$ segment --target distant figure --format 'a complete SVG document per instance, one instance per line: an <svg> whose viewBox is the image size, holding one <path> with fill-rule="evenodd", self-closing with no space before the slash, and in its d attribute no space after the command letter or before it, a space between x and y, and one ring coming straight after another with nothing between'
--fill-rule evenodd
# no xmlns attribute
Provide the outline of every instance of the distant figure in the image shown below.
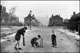
<svg viewBox="0 0 80 53"><path fill-rule="evenodd" d="M56 38L56 36L53 29L52 32L54 34L51 35L52 43L52 47L56 47L57 45Z"/></svg>
<svg viewBox="0 0 80 53"><path fill-rule="evenodd" d="M18 49L22 49L20 48L19 47L19 46L21 35L24 37L25 30L28 28L26 27L19 29L16 34L15 37L16 43L14 48L17 50ZM17 46L18 46L18 47L17 48Z"/></svg>
<svg viewBox="0 0 80 53"><path fill-rule="evenodd" d="M41 36L39 34L37 39L37 37L35 37L31 39L31 43L32 47L36 47L34 46L39 47L39 45L37 41L40 37L41 39Z"/></svg>

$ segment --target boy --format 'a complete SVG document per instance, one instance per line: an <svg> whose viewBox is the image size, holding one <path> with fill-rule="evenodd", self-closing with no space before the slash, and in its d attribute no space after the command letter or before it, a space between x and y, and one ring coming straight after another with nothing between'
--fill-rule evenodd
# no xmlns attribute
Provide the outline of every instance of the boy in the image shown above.
<svg viewBox="0 0 80 53"><path fill-rule="evenodd" d="M52 32L54 34L51 35L52 41L52 47L55 47L55 49L57 45L56 40L56 36L53 29Z"/></svg>
<svg viewBox="0 0 80 53"><path fill-rule="evenodd" d="M37 40L42 37L39 35L38 34L38 38L36 37L35 37L31 39L31 43L32 47L37 46L35 47L39 47Z"/></svg>
<svg viewBox="0 0 80 53"><path fill-rule="evenodd" d="M22 49L20 48L19 47L19 46L21 35L24 36L25 30L28 28L26 27L19 29L16 34L15 37L16 43L14 48L17 50L17 49ZM18 45L18 48L17 47Z"/></svg>

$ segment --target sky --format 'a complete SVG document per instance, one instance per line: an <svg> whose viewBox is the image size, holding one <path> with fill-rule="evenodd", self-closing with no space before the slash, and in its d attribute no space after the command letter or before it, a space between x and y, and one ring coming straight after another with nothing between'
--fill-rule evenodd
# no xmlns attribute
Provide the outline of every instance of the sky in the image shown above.
<svg viewBox="0 0 80 53"><path fill-rule="evenodd" d="M57 15L59 15L64 19L70 19L70 18L73 13L74 10L76 13L79 13L79 1L1 1L1 4L4 6L6 6L6 11L9 12L9 11L12 7L16 7L15 15L20 18L18 19L22 22L24 22L24 18L28 15L30 10L32 11L32 16L34 14L36 18L37 19L41 22L46 25L48 25L49 19L53 13L53 15L59 14Z"/></svg>

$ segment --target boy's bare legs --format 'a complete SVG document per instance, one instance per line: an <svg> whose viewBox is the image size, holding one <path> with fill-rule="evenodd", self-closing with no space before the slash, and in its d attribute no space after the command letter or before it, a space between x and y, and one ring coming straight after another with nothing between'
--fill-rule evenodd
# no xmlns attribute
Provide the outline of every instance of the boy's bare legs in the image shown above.
<svg viewBox="0 0 80 53"><path fill-rule="evenodd" d="M17 41L18 49L19 47L19 41Z"/></svg>
<svg viewBox="0 0 80 53"><path fill-rule="evenodd" d="M20 48L19 47L19 42L21 41L16 41L15 48L16 49Z"/></svg>
<svg viewBox="0 0 80 53"><path fill-rule="evenodd" d="M17 50L18 41L16 41L14 49L15 48Z"/></svg>
<svg viewBox="0 0 80 53"><path fill-rule="evenodd" d="M23 49L21 48L20 47L20 41L17 41L18 49L21 50Z"/></svg>

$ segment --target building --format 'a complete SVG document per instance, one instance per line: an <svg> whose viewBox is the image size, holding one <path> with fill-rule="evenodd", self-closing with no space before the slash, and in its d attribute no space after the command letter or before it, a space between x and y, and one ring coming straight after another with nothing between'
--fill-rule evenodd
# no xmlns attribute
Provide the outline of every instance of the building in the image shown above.
<svg viewBox="0 0 80 53"><path fill-rule="evenodd" d="M60 17L60 15L54 15L56 16L52 15L49 20L49 26L59 26L63 25L63 19L64 18Z"/></svg>
<svg viewBox="0 0 80 53"><path fill-rule="evenodd" d="M29 13L28 16L27 15L24 19L24 24L28 26L30 25L30 22L33 21L29 19L31 18L32 20L32 18Z"/></svg>
<svg viewBox="0 0 80 53"><path fill-rule="evenodd" d="M65 29L69 27L69 19L64 19L63 24Z"/></svg>
<svg viewBox="0 0 80 53"><path fill-rule="evenodd" d="M1 5L0 4L1 10L0 9L1 13L1 24L4 25L8 25L9 21L9 16L7 12L6 11L6 7L5 7Z"/></svg>
<svg viewBox="0 0 80 53"><path fill-rule="evenodd" d="M31 22L31 24L33 26L37 26L39 23L37 19L36 19L34 15L32 15L30 18L30 13L29 15L28 13L28 16L24 18L24 21L25 25L30 26L30 23ZM30 19L31 18L31 19L32 20L30 22Z"/></svg>
<svg viewBox="0 0 80 53"><path fill-rule="evenodd" d="M10 16L6 11L6 7L1 5L0 4L1 10L0 8L1 15L0 22L1 20L0 24L3 25L14 25L15 23L15 25L20 22L19 21L18 17L14 16Z"/></svg>
<svg viewBox="0 0 80 53"><path fill-rule="evenodd" d="M19 21L19 18L15 16L11 17L11 21L10 19L11 25L18 25Z"/></svg>
<svg viewBox="0 0 80 53"><path fill-rule="evenodd" d="M70 30L74 30L78 31L79 29L78 30L79 26L78 28L78 23L80 20L80 13L77 13L77 15L74 11L73 14L70 19L69 22L69 28Z"/></svg>
<svg viewBox="0 0 80 53"><path fill-rule="evenodd" d="M36 18L34 21L33 19L32 25L35 26L40 26L41 24Z"/></svg>
<svg viewBox="0 0 80 53"><path fill-rule="evenodd" d="M41 24L35 17L33 14L30 18L30 14L28 14L28 16L24 18L24 24L28 26L30 26L30 21L31 23L31 25L34 26L40 26ZM30 20L31 17L31 22Z"/></svg>

